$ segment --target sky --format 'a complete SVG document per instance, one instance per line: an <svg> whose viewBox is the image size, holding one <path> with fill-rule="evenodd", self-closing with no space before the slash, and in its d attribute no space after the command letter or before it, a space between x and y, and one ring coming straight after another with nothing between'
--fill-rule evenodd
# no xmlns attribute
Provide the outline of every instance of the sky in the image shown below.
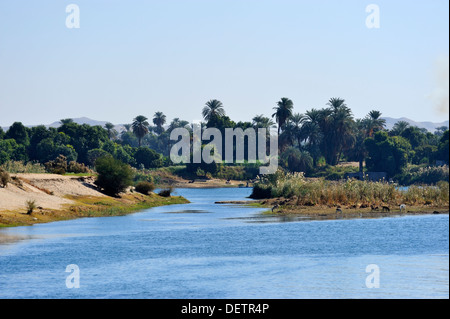
<svg viewBox="0 0 450 319"><path fill-rule="evenodd" d="M123 0L0 0L0 126L8 126L18 120L26 125L49 124L60 119L83 117L120 124L129 123L138 115L144 115L151 119L156 111L164 111L169 121L176 117L190 121L201 121L201 111L208 100L217 99L223 103L227 115L234 121L250 121L257 114L271 116L277 101L286 96L294 102L294 112L302 113L313 108L324 108L331 97L344 98L356 118L363 118L370 110L380 110L385 117L407 117L416 121L442 122L448 119L449 4L447 0L398 0L394 1L368 0ZM68 28L65 20L73 21L73 12L65 10L70 3L79 7L79 28ZM378 7L380 15L366 9L372 3ZM379 28L368 28L373 21L379 21Z"/></svg>

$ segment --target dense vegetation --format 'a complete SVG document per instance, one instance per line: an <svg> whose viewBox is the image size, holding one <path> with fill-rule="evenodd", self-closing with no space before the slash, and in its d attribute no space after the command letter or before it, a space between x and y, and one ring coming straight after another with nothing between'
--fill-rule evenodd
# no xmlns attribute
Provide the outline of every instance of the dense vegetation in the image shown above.
<svg viewBox="0 0 450 319"><path fill-rule="evenodd" d="M297 205L307 206L324 205L334 206L339 205L358 205L362 207L368 207L371 205L379 205L386 204L399 207L398 206L402 204L415 205L427 205L432 204L437 206L441 205L448 206L449 198L449 183L445 181L438 182L436 186L412 186L405 190L400 189L394 184L379 182L368 182L351 179L343 181L327 181L323 179L305 179L302 173L286 173L279 171L277 173L264 178L254 188L251 197L255 199L272 198L295 198Z"/></svg>
<svg viewBox="0 0 450 319"><path fill-rule="evenodd" d="M235 122L227 116L223 104L217 100L209 100L201 111L204 121L201 128L215 127L224 133L225 128L257 128L276 129L279 134L279 164L287 172L303 172L310 177L324 177L329 180L343 179L346 173L371 171L386 172L389 177L403 184L432 183L448 179L449 145L449 132L447 127L438 128L434 133L409 125L405 122L399 122L390 130L385 129L385 122L378 111L371 111L363 119L355 119L352 112L343 99L333 98L321 109L311 109L301 113L295 113L293 100L282 98L275 106L272 116L257 115L250 121ZM64 173L88 173L94 171L97 160L107 156L134 168L135 180L152 182L151 178L146 178L144 172L152 169L172 166L169 156L171 146L177 141L170 141L170 134L173 129L183 127L192 130L192 124L176 117L169 124L163 112L155 112L151 120L142 115L136 116L131 124L124 124L124 131L118 132L110 122L103 127L76 124L70 119L62 119L59 128L47 128L43 125L29 128L17 121L5 132L0 127L0 167L11 173L20 171ZM211 163L188 164L176 170L177 174L190 178L200 177L248 180L257 177L259 164L227 164ZM360 167L343 167L338 164L344 162L358 162ZM445 166L436 167L437 163Z"/></svg>

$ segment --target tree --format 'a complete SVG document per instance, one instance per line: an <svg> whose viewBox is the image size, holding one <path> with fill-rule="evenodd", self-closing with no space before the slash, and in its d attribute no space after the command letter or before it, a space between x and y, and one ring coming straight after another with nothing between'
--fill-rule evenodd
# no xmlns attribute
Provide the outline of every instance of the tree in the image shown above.
<svg viewBox="0 0 450 319"><path fill-rule="evenodd" d="M292 115L293 109L293 101L285 97L284 97L278 102L277 103L277 107L274 107L275 113L272 114L272 117L275 117L276 121L278 124L278 135L280 135L281 131L288 120Z"/></svg>
<svg viewBox="0 0 450 319"><path fill-rule="evenodd" d="M107 131L109 139L113 139L117 136L118 132L114 129L115 126L111 123L109 122L105 124L105 127Z"/></svg>
<svg viewBox="0 0 450 319"><path fill-rule="evenodd" d="M351 110L347 106L344 99L338 98L331 98L327 104L330 107L321 111L319 123L324 137L321 145L322 153L324 154L326 162L331 165L336 165L343 151L352 147L354 142L354 136L352 136L353 116Z"/></svg>
<svg viewBox="0 0 450 319"><path fill-rule="evenodd" d="M161 155L153 150L147 147L139 147L135 154L135 159L136 163L138 166L142 165L147 169L152 168L156 168L161 167L163 163Z"/></svg>
<svg viewBox="0 0 450 319"><path fill-rule="evenodd" d="M381 118L381 112L379 111L373 110L369 112L370 113L366 116L367 134L368 137L372 137L374 133L384 129L386 122L386 120Z"/></svg>
<svg viewBox="0 0 450 319"><path fill-rule="evenodd" d="M368 156L366 160L366 165L369 171L385 172L391 177L401 172L407 165L411 152L411 146L408 140L402 137L396 136L391 137L385 132L381 131L376 133L375 133L373 138L367 138L365 142L368 153Z"/></svg>
<svg viewBox="0 0 450 319"><path fill-rule="evenodd" d="M210 121L213 117L221 117L225 116L225 111L222 102L218 100L214 99L207 102L206 103L202 111L202 115L203 117L206 121Z"/></svg>
<svg viewBox="0 0 450 319"><path fill-rule="evenodd" d="M400 136L406 128L407 128L411 125L408 122L404 121L399 121L397 122L396 122L390 132L390 135L393 136Z"/></svg>
<svg viewBox="0 0 450 319"><path fill-rule="evenodd" d="M141 146L141 142L144 137L149 133L149 129L148 128L149 124L146 117L142 115L139 115L133 120L132 127L133 132L136 136L138 139L138 144L140 148Z"/></svg>
<svg viewBox="0 0 450 319"><path fill-rule="evenodd" d="M256 115L252 120L252 124L255 129L260 128L264 128L269 132L272 127L274 127L275 123L269 118L261 114L262 115Z"/></svg>
<svg viewBox="0 0 450 319"><path fill-rule="evenodd" d="M317 166L317 160L320 155L320 151L319 147L322 143L323 135L320 124L322 117L322 112L313 108L305 113L305 118L304 123L302 128L304 137L306 135L306 140L307 148L312 156L313 160L314 166Z"/></svg>
<svg viewBox="0 0 450 319"><path fill-rule="evenodd" d="M130 166L120 161L115 159L111 155L98 158L95 163L95 168L98 174L95 184L107 194L115 196L124 191L133 184L133 179L134 175L132 170Z"/></svg>
<svg viewBox="0 0 450 319"><path fill-rule="evenodd" d="M280 155L282 165L291 171L296 172L308 172L312 170L313 166L313 159L310 154L306 151L301 151L294 147L290 147Z"/></svg>
<svg viewBox="0 0 450 319"><path fill-rule="evenodd" d="M435 159L446 161L444 162L449 163L449 130L448 130L444 132L441 138L438 146L438 150L436 156L437 158Z"/></svg>
<svg viewBox="0 0 450 319"><path fill-rule="evenodd" d="M6 139L14 139L17 143L26 146L30 145L29 144L29 137L27 129L21 122L15 122L9 129L6 133Z"/></svg>
<svg viewBox="0 0 450 319"><path fill-rule="evenodd" d="M65 119L61 119L60 122L61 125L67 124L74 123L73 119L69 118Z"/></svg>
<svg viewBox="0 0 450 319"><path fill-rule="evenodd" d="M166 123L166 116L162 113L164 112L157 112L154 114L153 121L153 122L156 126L156 130L155 130L158 135L162 134L164 131L163 125Z"/></svg>

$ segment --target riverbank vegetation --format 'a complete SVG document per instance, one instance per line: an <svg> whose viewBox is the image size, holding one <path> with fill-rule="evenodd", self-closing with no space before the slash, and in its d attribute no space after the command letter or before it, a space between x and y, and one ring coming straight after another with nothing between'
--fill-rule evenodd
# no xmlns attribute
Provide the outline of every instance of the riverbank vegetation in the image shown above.
<svg viewBox="0 0 450 319"><path fill-rule="evenodd" d="M261 199L280 198L291 199L291 204L298 206L318 206L323 205L332 207L343 206L363 207L364 208L372 206L381 208L384 204L393 207L398 207L403 204L412 206L423 205L429 205L439 207L448 207L449 203L449 183L445 181L438 182L437 185L431 186L427 185L417 186L412 186L406 189L400 188L395 184L384 182L380 182L362 181L350 179L343 181L329 181L322 179L306 179L302 173L286 173L279 170L276 174L263 178L260 182L256 184L250 197L256 199Z"/></svg>
<svg viewBox="0 0 450 319"><path fill-rule="evenodd" d="M343 98L331 98L324 107L298 111L292 100L284 97L274 104L273 114L266 116L259 113L249 120L234 121L226 115L225 107L221 101L213 100L206 102L201 111L204 120L201 124L202 129L215 127L223 133L226 128L256 129L261 128L278 132L279 164L287 172L303 172L306 177L319 177L328 180L344 180L349 173L384 172L387 178L404 185L421 184L435 184L440 181L448 181L449 143L449 132L447 127L441 127L432 133L401 121L395 124L391 130L386 129L380 111L372 110L364 118L356 119ZM95 164L98 158L109 156L131 167L134 173L134 185L143 180L156 184L164 173L191 180L197 178L249 181L257 178L260 164L244 162L239 164L221 162L175 165L169 158L170 149L177 141L170 141L170 133L176 128L185 128L192 131L192 123L175 117L170 123L164 113L157 111L150 119L143 115L136 116L130 123L117 126L107 123L104 127L77 124L71 119L61 119L59 127L46 127L42 125L29 128L16 121L6 132L0 129L0 168L10 173L46 173L96 175ZM355 162L356 166L342 166L343 162Z"/></svg>

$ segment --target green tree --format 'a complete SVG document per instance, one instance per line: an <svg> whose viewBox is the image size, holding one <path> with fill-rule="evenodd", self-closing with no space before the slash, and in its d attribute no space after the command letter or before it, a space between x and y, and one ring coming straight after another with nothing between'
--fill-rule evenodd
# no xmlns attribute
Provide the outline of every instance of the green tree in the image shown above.
<svg viewBox="0 0 450 319"><path fill-rule="evenodd" d="M120 193L125 191L127 187L131 186L133 183L134 174L130 166L120 161L115 159L110 155L98 158L95 163L95 168L98 174L95 184L107 194L115 196Z"/></svg>
<svg viewBox="0 0 450 319"><path fill-rule="evenodd" d="M278 124L278 135L280 135L282 130L284 126L292 115L294 105L292 100L288 99L290 98L283 97L278 103L277 101L277 106L273 108L276 112L272 114L272 117L275 117L276 121Z"/></svg>
<svg viewBox="0 0 450 319"><path fill-rule="evenodd" d="M381 112L376 110L373 110L369 112L370 113L366 116L365 121L367 134L365 134L369 137L373 137L373 134L379 131L383 130L386 124L386 120L381 118L382 113Z"/></svg>
<svg viewBox="0 0 450 319"><path fill-rule="evenodd" d="M163 160L160 154L151 149L147 147L139 147L135 154L135 159L136 163L138 166L143 165L146 169L153 168L157 168L162 166L163 164Z"/></svg>
<svg viewBox="0 0 450 319"><path fill-rule="evenodd" d="M373 138L367 138L365 142L368 153L368 156L366 160L366 165L369 171L385 172L391 177L401 172L407 165L411 152L411 146L408 140L402 137L397 136L389 137L387 132L380 131L380 132L375 133Z"/></svg>
<svg viewBox="0 0 450 319"><path fill-rule="evenodd" d="M105 128L107 131L109 139L115 139L118 134L118 133L114 128L115 126L111 123L109 122L105 124Z"/></svg>
<svg viewBox="0 0 450 319"><path fill-rule="evenodd" d="M29 136L27 128L20 122L15 122L9 129L6 133L6 139L14 139L17 143L26 146L30 145L29 144Z"/></svg>
<svg viewBox="0 0 450 319"><path fill-rule="evenodd" d="M225 116L225 112L224 107L221 101L214 99L213 100L209 100L205 105L202 111L202 115L205 120L208 121L215 117L221 117Z"/></svg>
<svg viewBox="0 0 450 319"><path fill-rule="evenodd" d="M163 125L166 123L166 115L163 114L163 112L156 112L154 115L153 119L153 123L156 125L156 129L155 130L158 135L161 135L164 131Z"/></svg>
<svg viewBox="0 0 450 319"><path fill-rule="evenodd" d="M396 122L390 132L390 135L393 136L400 136L406 128L407 128L411 125L408 122L404 121L399 121L397 122Z"/></svg>
<svg viewBox="0 0 450 319"><path fill-rule="evenodd" d="M322 152L325 157L326 162L331 165L336 165L344 151L352 147L354 143L354 136L352 136L353 118L352 112L347 106L344 99L338 98L331 98L327 104L330 107L321 111L320 120L321 131L322 131L324 137L321 146Z"/></svg>
<svg viewBox="0 0 450 319"><path fill-rule="evenodd" d="M149 133L149 129L148 128L149 124L146 117L142 115L139 115L133 120L132 127L133 132L136 136L138 139L138 144L140 148L141 146L141 142L144 137Z"/></svg>

